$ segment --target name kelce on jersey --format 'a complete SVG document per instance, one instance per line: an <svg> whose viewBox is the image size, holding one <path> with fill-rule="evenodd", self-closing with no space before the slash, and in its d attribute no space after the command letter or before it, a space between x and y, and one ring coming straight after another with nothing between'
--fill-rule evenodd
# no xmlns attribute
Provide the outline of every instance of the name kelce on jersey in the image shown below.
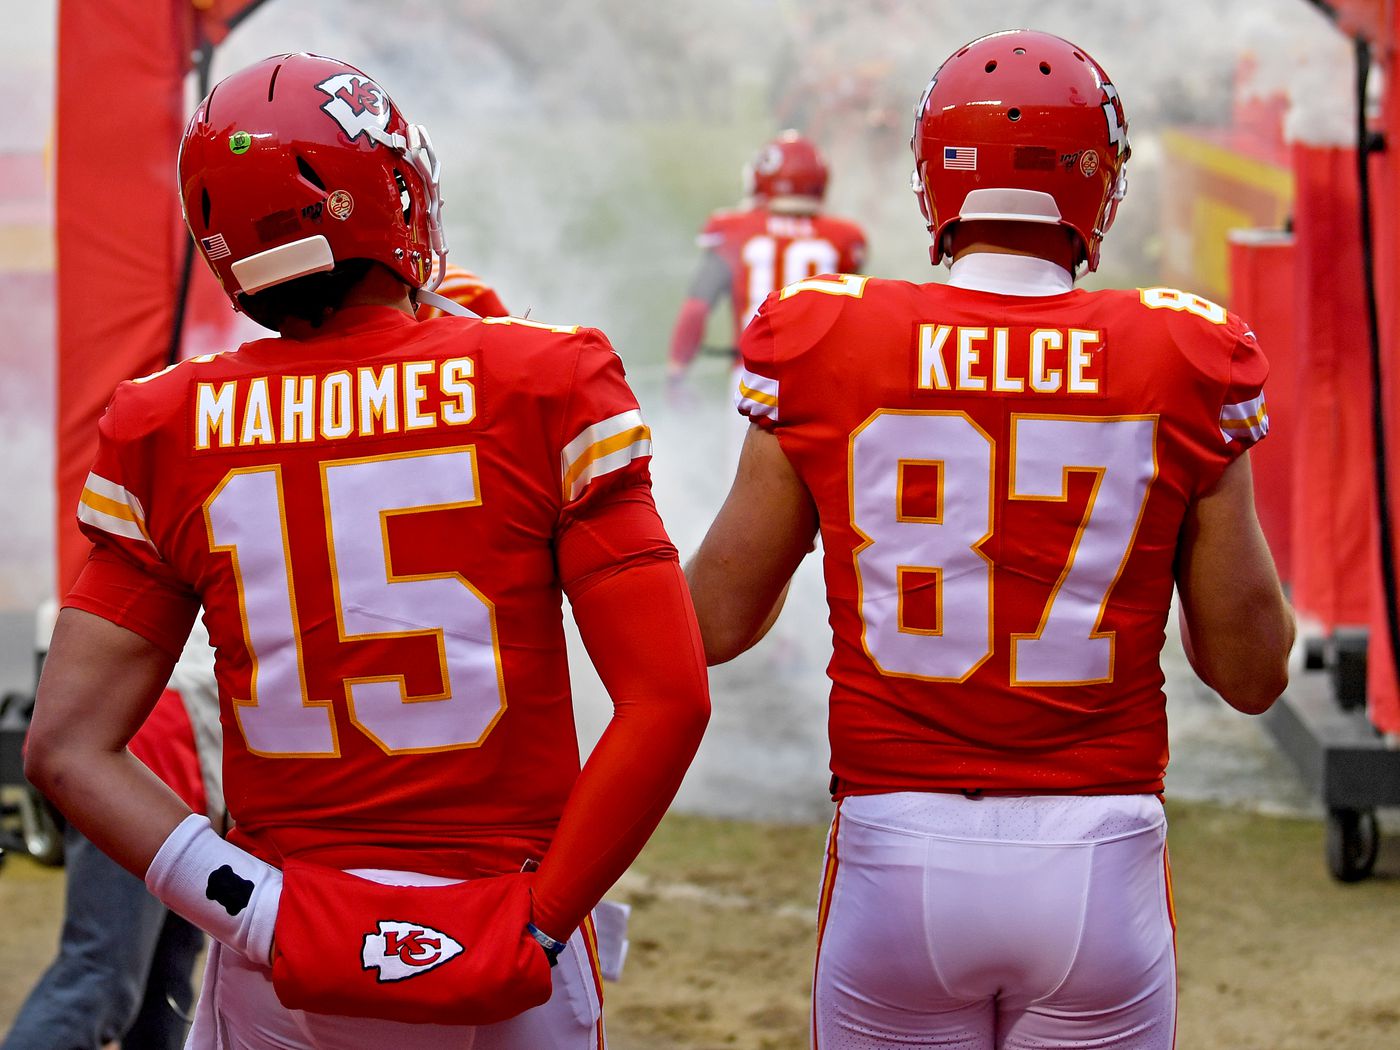
<svg viewBox="0 0 1400 1050"><path fill-rule="evenodd" d="M1053 395L1105 396L1105 360L1103 332L1093 329L970 326L923 323L918 328L916 385L921 390L1004 393L1026 392Z"/></svg>
<svg viewBox="0 0 1400 1050"><path fill-rule="evenodd" d="M322 376L263 376L199 383L193 404L195 449L200 450L300 443L388 434L444 426L470 424L476 413L472 378L474 365L469 357L433 361L414 361L341 370Z"/></svg>

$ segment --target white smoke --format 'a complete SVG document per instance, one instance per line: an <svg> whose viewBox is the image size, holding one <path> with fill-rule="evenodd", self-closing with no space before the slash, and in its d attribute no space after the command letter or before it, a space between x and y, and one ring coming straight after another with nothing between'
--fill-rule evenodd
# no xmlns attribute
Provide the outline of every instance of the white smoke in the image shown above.
<svg viewBox="0 0 1400 1050"><path fill-rule="evenodd" d="M739 169L760 143L784 126L797 126L821 142L834 168L829 208L859 220L870 231L872 272L920 280L938 277L927 265L927 236L907 185L911 107L933 70L957 45L987 32L1024 25L1061 34L1089 50L1111 74L1127 107L1134 145L1129 197L1106 244L1100 283L1135 283L1154 277L1158 221L1158 135L1170 125L1211 126L1228 121L1236 74L1245 55L1254 64L1247 90L1287 89L1294 102L1291 132L1309 142L1350 141L1352 69L1348 44L1306 0L991 0L977 5L954 0L711 0L705 4L625 0L267 0L219 49L215 77L274 52L305 49L346 58L380 79L409 117L430 127L446 165L447 218L455 259L495 283L509 307L547 321L595 324L610 334L635 373L661 362L675 310L696 262L693 235L709 211L739 198ZM2 458L0 485L21 509L0 562L0 601L28 607L47 594L51 578L52 462L52 396L51 360L9 365L0 412L5 448L25 453ZM0 81L10 102L0 112L0 151L41 155L50 139L56 0L9 5L0 44ZM0 293L0 330L15 331L30 300Z"/></svg>
<svg viewBox="0 0 1400 1050"><path fill-rule="evenodd" d="M764 139L783 126L796 126L818 139L833 163L831 210L854 217L871 231L871 269L885 275L928 280L927 237L907 186L911 108L934 68L959 45L990 31L1026 26L1057 33L1085 47L1109 72L1125 101L1135 146L1128 199L1105 249L1103 282L1150 280L1155 270L1157 137L1166 126L1225 124L1242 61L1253 69L1244 90L1292 89L1304 138L1349 136L1350 56L1343 37L1305 0L1176 0L1172 4L1090 0L1001 0L995 3L716 0L712 3L518 0L414 0L389 9L374 0L271 0L224 45L217 67L221 74L274 51L307 49L348 59L379 78L409 116L428 125L443 153L454 259L496 282L509 308L549 319L603 326L632 362L660 360L673 311L695 262L691 236L708 211L738 197L738 169Z"/></svg>

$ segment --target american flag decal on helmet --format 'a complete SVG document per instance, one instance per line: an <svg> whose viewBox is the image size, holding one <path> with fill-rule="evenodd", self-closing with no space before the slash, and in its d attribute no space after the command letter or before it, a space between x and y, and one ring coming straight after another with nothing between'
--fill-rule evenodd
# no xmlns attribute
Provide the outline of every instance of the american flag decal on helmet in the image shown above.
<svg viewBox="0 0 1400 1050"><path fill-rule="evenodd" d="M977 147L962 147L944 146L943 151L943 169L958 170L977 170Z"/></svg>
<svg viewBox="0 0 1400 1050"><path fill-rule="evenodd" d="M201 238L200 242L209 261L216 261L230 256L231 252L222 234L216 234L209 237Z"/></svg>

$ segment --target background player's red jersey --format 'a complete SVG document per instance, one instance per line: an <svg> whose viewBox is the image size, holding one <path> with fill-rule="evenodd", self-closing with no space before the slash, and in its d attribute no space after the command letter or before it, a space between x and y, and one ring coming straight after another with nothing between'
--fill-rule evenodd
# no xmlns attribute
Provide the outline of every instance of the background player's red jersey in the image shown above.
<svg viewBox="0 0 1400 1050"><path fill-rule="evenodd" d="M579 769L561 617L561 592L576 581L567 541L601 499L647 501L650 440L616 355L599 332L508 320L414 320L391 308L342 309L312 340L257 340L232 353L197 358L118 389L101 424L101 448L79 514L97 549L68 604L95 612L177 653L200 593L210 634L221 641L216 662L224 723L227 802L240 843L275 863L295 854L337 866L395 866L450 876L515 869L545 848ZM111 562L137 563L148 581L139 595L112 586L135 575L102 571ZM674 556L658 523L638 548Z"/></svg>
<svg viewBox="0 0 1400 1050"><path fill-rule="evenodd" d="M855 223L823 214L804 215L774 212L762 206L748 210L715 212L697 237L698 245L721 256L731 273L730 299L734 315L736 339L769 294L793 282L825 272L860 272L865 262L865 234Z"/></svg>
<svg viewBox="0 0 1400 1050"><path fill-rule="evenodd" d="M1251 331L1221 307L1177 290L1101 291L1030 297L846 276L806 280L770 298L744 335L739 408L773 433L818 505L834 637L830 726L833 770L840 794L912 789L1104 793L1159 792L1168 756L1161 663L1179 532L1189 504L1213 486L1229 462L1268 431L1261 385L1268 369Z"/></svg>

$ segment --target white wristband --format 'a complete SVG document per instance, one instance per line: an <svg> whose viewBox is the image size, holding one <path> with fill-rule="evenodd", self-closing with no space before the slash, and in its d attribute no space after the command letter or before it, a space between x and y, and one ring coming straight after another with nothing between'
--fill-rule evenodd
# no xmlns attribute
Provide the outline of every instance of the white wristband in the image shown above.
<svg viewBox="0 0 1400 1050"><path fill-rule="evenodd" d="M206 816L191 814L170 834L153 859L145 875L146 887L165 905L224 944L262 966L269 964L282 883L281 871L222 839L213 829Z"/></svg>

